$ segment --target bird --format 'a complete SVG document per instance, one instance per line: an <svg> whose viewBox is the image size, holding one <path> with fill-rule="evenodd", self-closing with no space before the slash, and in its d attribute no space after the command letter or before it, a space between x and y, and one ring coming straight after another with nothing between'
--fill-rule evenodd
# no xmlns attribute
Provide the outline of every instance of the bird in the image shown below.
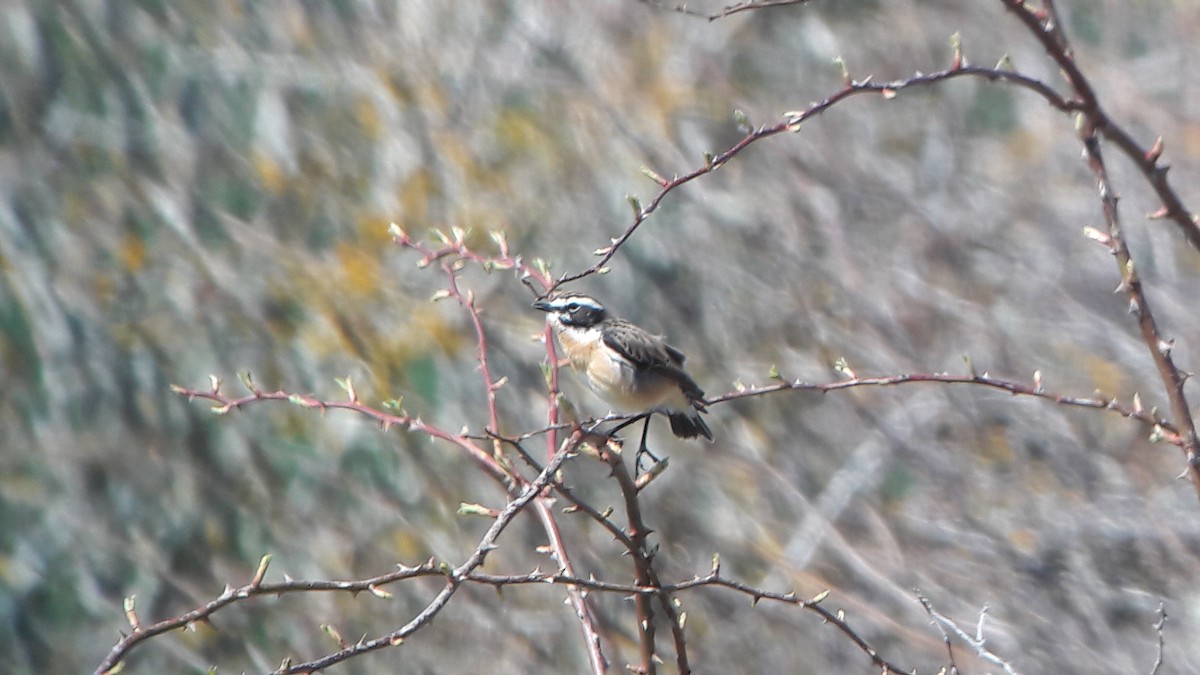
<svg viewBox="0 0 1200 675"><path fill-rule="evenodd" d="M557 292L535 300L533 307L547 313L547 320L565 357L574 370L582 375L591 389L601 398L622 411L647 415L660 411L668 417L673 435L687 439L703 437L712 442L713 433L700 415L706 411L704 392L683 368L685 354L665 342L662 336L652 334L631 322L611 316L603 304L591 296L576 292ZM645 444L645 427L643 433L643 449Z"/></svg>

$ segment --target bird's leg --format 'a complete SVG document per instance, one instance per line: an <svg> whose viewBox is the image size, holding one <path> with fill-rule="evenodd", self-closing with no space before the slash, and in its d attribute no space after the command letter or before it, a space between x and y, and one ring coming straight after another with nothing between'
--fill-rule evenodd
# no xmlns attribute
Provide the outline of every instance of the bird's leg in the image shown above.
<svg viewBox="0 0 1200 675"><path fill-rule="evenodd" d="M645 418L641 438L637 452L635 456L635 473L639 475L642 471L642 461L643 457L649 457L652 461L651 467L662 461L648 449L647 440L649 426L653 413L649 412L644 415Z"/></svg>
<svg viewBox="0 0 1200 675"><path fill-rule="evenodd" d="M624 428L633 424L640 420L648 417L650 413L643 413L632 417L622 422L609 431L609 435L615 435ZM644 443L644 436L643 441Z"/></svg>

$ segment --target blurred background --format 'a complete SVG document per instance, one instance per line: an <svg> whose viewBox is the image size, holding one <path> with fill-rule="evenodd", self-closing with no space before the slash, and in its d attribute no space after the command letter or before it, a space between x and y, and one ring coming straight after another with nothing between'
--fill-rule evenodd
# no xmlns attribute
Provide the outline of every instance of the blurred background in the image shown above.
<svg viewBox="0 0 1200 675"><path fill-rule="evenodd" d="M171 382L204 389L213 373L235 394L241 370L265 388L342 398L334 379L350 376L368 404L403 396L406 409L446 428L482 430L487 420L470 322L453 302L429 303L445 276L389 242L389 221L425 238L433 228L465 227L482 251L499 230L526 259L543 258L557 274L578 270L632 221L626 195L648 200L658 190L639 170L683 174L740 139L734 111L766 125L839 89L838 55L856 79L889 80L948 67L957 31L970 62L991 66L1008 53L1016 68L1059 87L1058 72L1000 2L852 0L744 13L713 22L635 2L316 2L4 0L0 17L0 655L6 673L90 673L126 627L120 601L134 594L143 623L178 615L249 579L264 552L275 555L269 578L356 579L435 557L459 564L488 522L454 514L460 501L502 505L503 493L455 448L343 414L265 403L222 417L169 391ZM759 143L721 170L672 193L603 275L575 285L677 344L710 396L767 380L772 365L788 378L833 381L838 357L864 375L975 369L1080 396L1097 391L1167 409L1160 383L1125 305L1110 255L1079 232L1102 217L1070 120L1024 90L963 78L894 98L852 98L791 134ZM1200 671L1200 515L1177 448L1147 442L1147 430L1119 417L964 387L918 385L827 394L782 394L712 408L713 447L651 436L671 469L643 495L664 579L688 579L720 552L725 572L771 591L821 592L891 661L931 673L945 663L944 646L912 593L918 588L939 610L971 628L986 604L988 647L1026 672L1148 672L1156 656L1156 607L1167 602L1164 674ZM1111 114L1147 147L1161 134L1174 184L1192 210L1200 207L1200 10L1194 2L1059 2L1078 59ZM395 600L311 594L249 602L219 613L211 625L154 640L134 651L127 672L260 672L337 648L318 626L332 623L350 640L385 633L408 621L440 586L427 580L391 587ZM581 638L560 588L465 589L433 625L401 646L339 666L337 673L579 672L587 668ZM811 614L712 589L682 595L694 667L700 672L869 672L868 658ZM1167 223L1143 219L1160 206L1128 162L1108 151L1129 239L1160 323L1182 368L1198 370L1200 258ZM466 270L463 282L483 303L494 372L511 378L499 396L504 430L515 434L545 423L540 314L514 275ZM578 516L561 516L580 573L626 582L631 571L612 538ZM545 537L533 518L521 518L488 563L488 572L528 572ZM616 670L636 657L632 605L594 594ZM581 457L566 471L569 482L600 508L618 498L602 467ZM599 401L567 388L585 412L606 413ZM964 650L958 664L983 672Z"/></svg>

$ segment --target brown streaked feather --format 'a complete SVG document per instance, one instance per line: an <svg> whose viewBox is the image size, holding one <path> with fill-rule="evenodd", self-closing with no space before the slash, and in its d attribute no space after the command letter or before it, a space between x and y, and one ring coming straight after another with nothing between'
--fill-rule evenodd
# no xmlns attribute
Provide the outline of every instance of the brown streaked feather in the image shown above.
<svg viewBox="0 0 1200 675"><path fill-rule="evenodd" d="M623 320L611 320L605 328L602 338L605 344L619 353L639 368L651 368L667 366L680 366L683 362L683 354L676 349L667 345L660 336L653 335L631 323Z"/></svg>
<svg viewBox="0 0 1200 675"><path fill-rule="evenodd" d="M632 363L637 368L661 373L676 382L690 402L698 408L703 409L703 391L682 368L685 358L682 352L666 343L661 336L651 334L637 326L624 320L614 319L609 322L602 335L603 343Z"/></svg>

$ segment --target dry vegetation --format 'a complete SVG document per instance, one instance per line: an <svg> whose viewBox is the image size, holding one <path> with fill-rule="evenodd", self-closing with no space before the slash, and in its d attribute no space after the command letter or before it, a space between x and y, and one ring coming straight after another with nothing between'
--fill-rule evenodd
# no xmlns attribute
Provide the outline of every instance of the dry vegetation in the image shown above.
<svg viewBox="0 0 1200 675"><path fill-rule="evenodd" d="M8 673L102 672L122 659L127 672L313 672L499 672L677 671L714 672L1198 672L1200 520L1186 372L1196 370L1200 236L1191 215L1200 178L1200 8L1189 2L841 1L778 3L707 20L722 4L647 2L131 2L14 0L0 18L0 668ZM532 293L600 266L570 284L679 345L710 398L715 445L679 443L658 429L650 442L670 466L642 488L626 456L585 450L554 377ZM606 411L564 373L561 390L583 418Z"/></svg>

